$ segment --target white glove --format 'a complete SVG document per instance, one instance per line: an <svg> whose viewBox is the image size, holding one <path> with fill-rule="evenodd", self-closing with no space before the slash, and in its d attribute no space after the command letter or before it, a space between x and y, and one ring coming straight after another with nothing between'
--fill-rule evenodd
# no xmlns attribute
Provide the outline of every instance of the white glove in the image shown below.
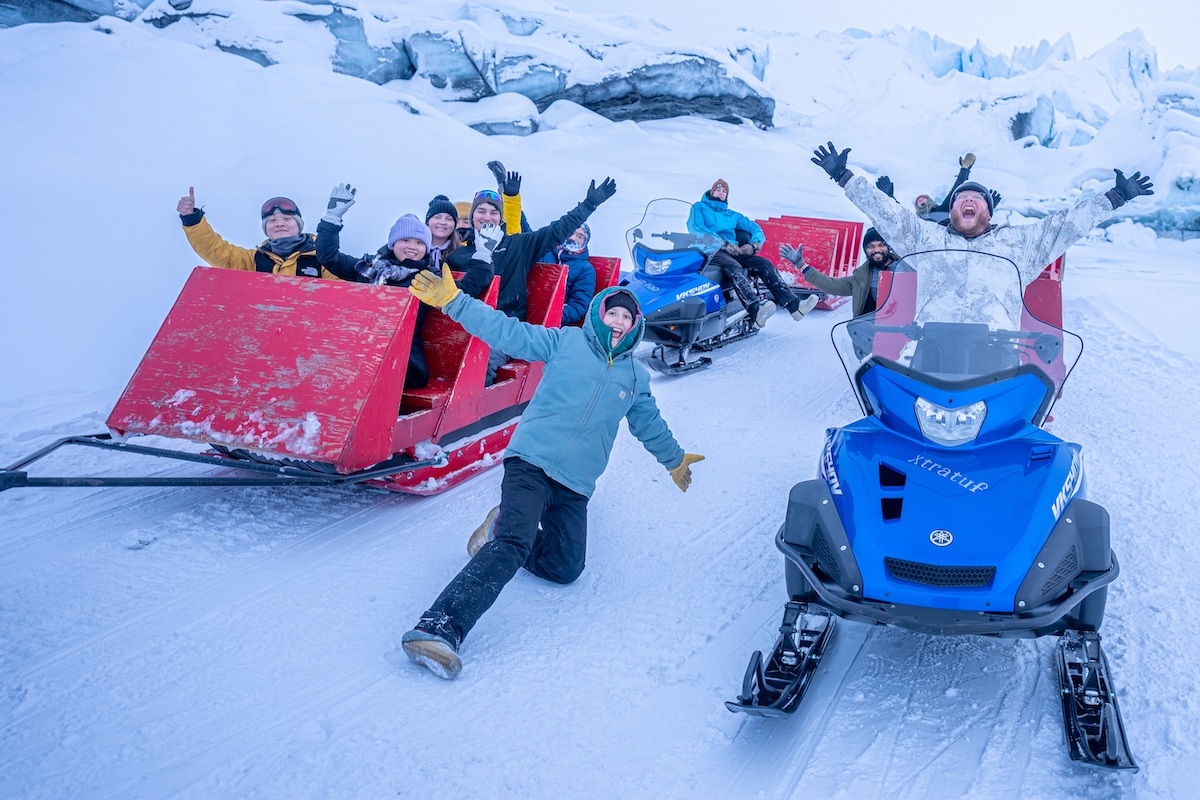
<svg viewBox="0 0 1200 800"><path fill-rule="evenodd" d="M339 227L343 226L342 216L355 202L356 190L346 183L337 185L332 191L327 206L327 211L322 221L328 222Z"/></svg>
<svg viewBox="0 0 1200 800"><path fill-rule="evenodd" d="M475 239L476 250L475 255L476 259L488 264L492 263L493 254L505 234L500 225L489 224L483 226L476 232Z"/></svg>

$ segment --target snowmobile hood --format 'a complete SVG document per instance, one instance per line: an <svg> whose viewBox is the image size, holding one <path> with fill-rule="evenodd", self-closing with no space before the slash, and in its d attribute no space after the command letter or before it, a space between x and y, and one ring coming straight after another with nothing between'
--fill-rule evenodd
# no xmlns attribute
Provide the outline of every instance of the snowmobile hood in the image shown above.
<svg viewBox="0 0 1200 800"><path fill-rule="evenodd" d="M590 324L583 327L590 342L611 360L631 351L640 343L644 335L645 321L644 316L641 312L641 306L636 296L626 288L617 286L604 289L593 298L587 316ZM603 323L602 319L607 298L619 293L621 293L630 298L637 309L633 326L618 343L615 348L611 347L611 330Z"/></svg>

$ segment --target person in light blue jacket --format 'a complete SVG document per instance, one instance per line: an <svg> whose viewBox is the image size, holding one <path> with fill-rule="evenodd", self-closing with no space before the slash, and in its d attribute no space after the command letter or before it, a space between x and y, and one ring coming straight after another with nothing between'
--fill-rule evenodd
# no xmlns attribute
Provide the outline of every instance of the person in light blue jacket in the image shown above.
<svg viewBox="0 0 1200 800"><path fill-rule="evenodd" d="M611 287L595 296L582 328L544 328L514 319L461 292L446 268L440 279L427 271L414 278L409 290L421 301L440 308L473 335L515 357L545 363L544 374L505 453L501 505L492 510L467 545L471 559L401 640L408 658L443 678L454 678L462 668L458 650L465 636L521 567L543 579L562 584L572 583L584 569L588 501L607 463L621 420L667 470L680 490L686 491L691 481L691 465L704 457L684 452L662 418L650 390L650 374L631 354L643 336L644 322L635 296L625 288Z"/></svg>
<svg viewBox="0 0 1200 800"><path fill-rule="evenodd" d="M802 298L785 284L773 264L767 258L757 255L765 242L764 232L756 222L728 207L729 185L722 179L718 179L699 201L692 205L687 224L690 233L699 235L708 234L723 240L722 248L712 256L712 262L721 268L723 275L729 280L747 312L760 328L764 326L779 306L786 308L797 322L818 303L819 299L814 293ZM763 281L774 299L761 301L747 273Z"/></svg>

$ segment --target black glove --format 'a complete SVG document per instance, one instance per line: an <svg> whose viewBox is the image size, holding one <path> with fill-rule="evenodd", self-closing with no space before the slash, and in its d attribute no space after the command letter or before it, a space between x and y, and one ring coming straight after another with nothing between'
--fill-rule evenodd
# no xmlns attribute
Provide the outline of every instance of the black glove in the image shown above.
<svg viewBox="0 0 1200 800"><path fill-rule="evenodd" d="M1001 195L998 191L994 190L990 190L992 198L992 206L993 212L996 207L998 207L1001 201Z"/></svg>
<svg viewBox="0 0 1200 800"><path fill-rule="evenodd" d="M502 194L509 196L516 196L520 194L521 176L516 172L508 172L502 182Z"/></svg>
<svg viewBox="0 0 1200 800"><path fill-rule="evenodd" d="M1106 193L1113 205L1114 210L1130 200L1140 195L1148 195L1153 194L1152 185L1148 176L1142 176L1140 171L1127 178L1120 169L1114 169L1116 185Z"/></svg>
<svg viewBox="0 0 1200 800"><path fill-rule="evenodd" d="M814 157L810 160L827 172L831 178L843 187L852 175L846 166L850 148L845 149L839 154L832 142L828 142L827 146L820 146L814 153Z"/></svg>
<svg viewBox="0 0 1200 800"><path fill-rule="evenodd" d="M892 182L888 176L885 175L878 178L876 182L876 185L878 189L894 199L894 187Z"/></svg>
<svg viewBox="0 0 1200 800"><path fill-rule="evenodd" d="M487 162L487 166L495 178L498 188L503 188L506 176L506 172L503 163L497 160Z"/></svg>
<svg viewBox="0 0 1200 800"><path fill-rule="evenodd" d="M591 181L586 197L586 201L594 207L597 207L615 194L616 190L616 183L611 177L607 177L597 188L595 181Z"/></svg>

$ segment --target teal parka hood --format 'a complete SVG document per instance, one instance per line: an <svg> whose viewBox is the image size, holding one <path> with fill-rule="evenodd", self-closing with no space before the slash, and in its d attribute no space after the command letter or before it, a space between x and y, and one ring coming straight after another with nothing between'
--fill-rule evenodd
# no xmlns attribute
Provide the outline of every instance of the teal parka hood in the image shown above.
<svg viewBox="0 0 1200 800"><path fill-rule="evenodd" d="M642 340L644 335L645 321L638 298L632 292L621 286L602 289L593 299L588 312L589 325L584 326L590 341L594 341L601 351L610 361L625 353L632 351ZM615 348L611 347L611 329L602 322L606 307L607 299L618 293L622 293L631 299L638 310L632 328L624 335Z"/></svg>

